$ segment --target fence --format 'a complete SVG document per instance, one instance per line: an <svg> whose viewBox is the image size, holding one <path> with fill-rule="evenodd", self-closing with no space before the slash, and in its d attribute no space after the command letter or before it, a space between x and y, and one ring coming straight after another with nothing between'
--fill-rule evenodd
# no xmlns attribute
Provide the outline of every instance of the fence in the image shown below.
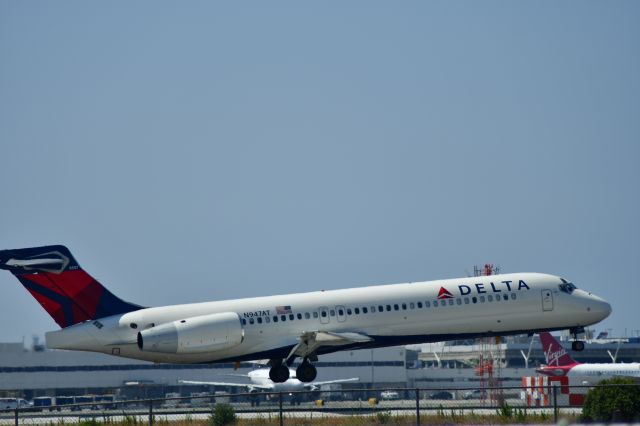
<svg viewBox="0 0 640 426"><path fill-rule="evenodd" d="M345 390L320 390L283 393L270 392L225 394L221 393L209 394L195 393L190 396L155 399L125 400L107 400L88 397L74 397L85 401L79 403L68 397L58 397L58 405L14 408L0 411L0 425L24 425L78 423L93 423L153 424L160 422L206 422L217 404L229 404L239 418L260 420L261 424L296 424L326 417L372 416L378 419L382 416L391 415L406 418L412 418L411 422L420 425L430 415L440 415L445 412L454 415L472 411L476 415L495 415L506 408L547 414L557 421L559 410L576 410L576 400L570 395L584 395L592 387L560 385L550 382L523 382L523 387L478 388L474 387L450 389L432 388L349 389Z"/></svg>

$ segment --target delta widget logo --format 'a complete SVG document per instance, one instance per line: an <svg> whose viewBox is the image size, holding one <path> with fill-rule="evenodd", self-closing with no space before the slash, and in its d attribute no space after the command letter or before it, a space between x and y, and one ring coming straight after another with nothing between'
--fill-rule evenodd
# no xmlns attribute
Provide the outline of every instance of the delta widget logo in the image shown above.
<svg viewBox="0 0 640 426"><path fill-rule="evenodd" d="M447 290L443 287L441 287L438 294L437 298L440 299L450 299L455 297Z"/></svg>

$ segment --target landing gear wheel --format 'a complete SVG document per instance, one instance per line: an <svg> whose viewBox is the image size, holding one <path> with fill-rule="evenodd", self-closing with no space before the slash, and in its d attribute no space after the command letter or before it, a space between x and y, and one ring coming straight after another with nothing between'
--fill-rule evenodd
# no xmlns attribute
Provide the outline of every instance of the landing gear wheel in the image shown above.
<svg viewBox="0 0 640 426"><path fill-rule="evenodd" d="M317 376L317 371L315 367L309 362L305 360L304 362L297 367L296 371L296 375L297 379L304 383L312 382Z"/></svg>
<svg viewBox="0 0 640 426"><path fill-rule="evenodd" d="M583 351L585 346L584 342L582 341L577 340L572 342L572 350L575 351Z"/></svg>
<svg viewBox="0 0 640 426"><path fill-rule="evenodd" d="M583 327L576 327L569 330L571 335L574 340L572 343L572 350L575 351L583 351L584 349L584 342L579 340L578 339L578 335L585 332L585 331Z"/></svg>
<svg viewBox="0 0 640 426"><path fill-rule="evenodd" d="M286 382L289 378L290 374L289 369L286 365L280 364L275 366L271 367L269 374L270 379L275 383L282 383Z"/></svg>

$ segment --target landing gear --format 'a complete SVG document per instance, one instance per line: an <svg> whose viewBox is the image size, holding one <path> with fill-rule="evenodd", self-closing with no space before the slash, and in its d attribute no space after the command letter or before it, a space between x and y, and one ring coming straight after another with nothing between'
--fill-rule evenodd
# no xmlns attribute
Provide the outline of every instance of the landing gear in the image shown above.
<svg viewBox="0 0 640 426"><path fill-rule="evenodd" d="M271 367L269 374L270 379L275 383L282 383L286 382L289 378L290 374L289 369L286 365L280 363Z"/></svg>
<svg viewBox="0 0 640 426"><path fill-rule="evenodd" d="M296 371L296 375L297 379L304 383L312 382L317 376L317 371L315 367L309 362L306 357L301 364L297 367Z"/></svg>
<svg viewBox="0 0 640 426"><path fill-rule="evenodd" d="M572 350L575 351L579 352L584 350L585 344L584 346L584 341L578 340L578 334L584 333L584 328L582 327L576 327L569 330L571 335L574 340L572 343Z"/></svg>
<svg viewBox="0 0 640 426"><path fill-rule="evenodd" d="M572 341L572 350L575 351L583 351L585 346L583 341L576 340L578 341Z"/></svg>

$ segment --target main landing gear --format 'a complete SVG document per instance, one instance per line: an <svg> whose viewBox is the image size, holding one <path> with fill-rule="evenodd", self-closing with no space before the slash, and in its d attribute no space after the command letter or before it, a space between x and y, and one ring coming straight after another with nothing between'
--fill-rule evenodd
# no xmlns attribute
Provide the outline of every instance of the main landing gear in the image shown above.
<svg viewBox="0 0 640 426"><path fill-rule="evenodd" d="M298 380L305 383L312 382L316 378L317 374L316 367L311 364L306 357L301 364L297 367L296 372L296 376Z"/></svg>
<svg viewBox="0 0 640 426"><path fill-rule="evenodd" d="M288 366L279 362L271 367L269 372L269 376L271 380L275 383L282 383L286 382L289 378L290 374Z"/></svg>
<svg viewBox="0 0 640 426"><path fill-rule="evenodd" d="M270 379L275 383L285 383L290 377L289 367L280 360L276 361L272 360L272 367L270 368L269 375ZM303 362L296 368L296 378L300 381L304 383L312 382L317 377L317 371L316 367L312 365L308 358L304 358Z"/></svg>
<svg viewBox="0 0 640 426"><path fill-rule="evenodd" d="M584 341L578 340L578 334L584 333L584 328L582 327L576 327L569 330L571 335L574 340L572 343L572 350L575 351L579 351L577 352L583 351L585 346Z"/></svg>

